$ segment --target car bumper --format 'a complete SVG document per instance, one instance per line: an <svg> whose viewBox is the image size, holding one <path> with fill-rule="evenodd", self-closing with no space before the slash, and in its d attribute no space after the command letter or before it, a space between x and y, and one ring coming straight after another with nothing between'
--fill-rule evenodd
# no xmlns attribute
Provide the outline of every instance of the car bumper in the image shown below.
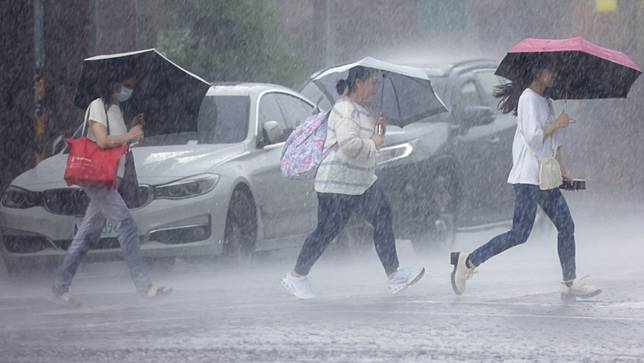
<svg viewBox="0 0 644 363"><path fill-rule="evenodd" d="M141 242L142 255L146 258L204 256L222 253L225 224L229 200L228 193L216 190L200 197L176 200L155 200L141 208L130 210L137 226ZM0 228L1 238L0 249L8 265L25 265L30 262L43 263L62 260L72 239L79 217L53 214L41 207L26 209L15 209L0 207ZM100 241L92 242L91 248L85 260L92 261L119 259L121 255L118 242L114 235L102 236Z"/></svg>

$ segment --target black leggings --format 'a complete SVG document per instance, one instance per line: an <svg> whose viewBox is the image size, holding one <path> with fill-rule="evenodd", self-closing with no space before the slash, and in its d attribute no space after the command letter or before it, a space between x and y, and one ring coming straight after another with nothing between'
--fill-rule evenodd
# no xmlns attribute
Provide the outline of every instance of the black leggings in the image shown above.
<svg viewBox="0 0 644 363"><path fill-rule="evenodd" d="M392 214L390 205L379 183L375 182L363 195L351 195L328 193L318 193L318 222L316 228L305 241L297 260L295 272L301 275L307 275L314 264L322 254L328 245L340 232L347 223L352 212L356 212L374 227L374 240L377 253L387 274L395 272L399 265L392 225Z"/></svg>

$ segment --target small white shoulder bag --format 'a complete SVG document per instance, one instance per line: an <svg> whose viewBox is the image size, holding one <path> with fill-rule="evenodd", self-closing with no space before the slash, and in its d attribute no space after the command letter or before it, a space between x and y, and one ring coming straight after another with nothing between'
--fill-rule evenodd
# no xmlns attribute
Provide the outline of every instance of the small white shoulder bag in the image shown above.
<svg viewBox="0 0 644 363"><path fill-rule="evenodd" d="M539 162L539 182L540 190L549 190L557 188L563 183L563 176L562 178L560 163L555 159L556 151L553 146L553 155L548 157L540 158L538 154L531 148L522 131L519 131L521 134L528 148L537 158ZM554 144L551 140L551 144L554 145Z"/></svg>

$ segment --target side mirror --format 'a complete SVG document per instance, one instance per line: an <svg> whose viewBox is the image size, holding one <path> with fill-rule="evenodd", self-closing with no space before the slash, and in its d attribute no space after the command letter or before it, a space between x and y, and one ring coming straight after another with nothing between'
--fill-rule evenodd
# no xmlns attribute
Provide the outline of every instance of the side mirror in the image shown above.
<svg viewBox="0 0 644 363"><path fill-rule="evenodd" d="M464 108L462 122L466 127L470 127L487 125L493 122L495 117L495 113L493 108L485 106L468 106Z"/></svg>
<svg viewBox="0 0 644 363"><path fill-rule="evenodd" d="M266 121L263 125L263 129L268 141L268 144L274 144L283 141L284 130L280 124L276 121Z"/></svg>
<svg viewBox="0 0 644 363"><path fill-rule="evenodd" d="M54 139L52 143L52 147L51 151L52 151L51 155L54 155L59 153L64 150L66 146L65 139L65 135L60 135Z"/></svg>

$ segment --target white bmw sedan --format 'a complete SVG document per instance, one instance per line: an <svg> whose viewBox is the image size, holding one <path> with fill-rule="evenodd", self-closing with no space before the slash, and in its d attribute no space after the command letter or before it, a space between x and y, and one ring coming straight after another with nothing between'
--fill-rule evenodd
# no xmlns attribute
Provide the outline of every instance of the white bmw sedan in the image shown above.
<svg viewBox="0 0 644 363"><path fill-rule="evenodd" d="M129 207L139 229L145 258L173 259L177 257L218 255L246 256L254 251L301 244L303 237L314 228L316 205L312 182L292 181L281 176L279 164L283 142L296 125L314 112L314 105L298 93L279 85L251 83L216 84L211 87L203 101L196 131L146 137L133 149L140 186L139 200L133 201ZM67 186L63 179L67 155L63 150L14 179L1 198L0 213L1 253L9 270L27 266L58 264L70 244L88 202L80 188ZM114 226L108 223L99 239L92 244L87 260L107 260L121 257Z"/></svg>

